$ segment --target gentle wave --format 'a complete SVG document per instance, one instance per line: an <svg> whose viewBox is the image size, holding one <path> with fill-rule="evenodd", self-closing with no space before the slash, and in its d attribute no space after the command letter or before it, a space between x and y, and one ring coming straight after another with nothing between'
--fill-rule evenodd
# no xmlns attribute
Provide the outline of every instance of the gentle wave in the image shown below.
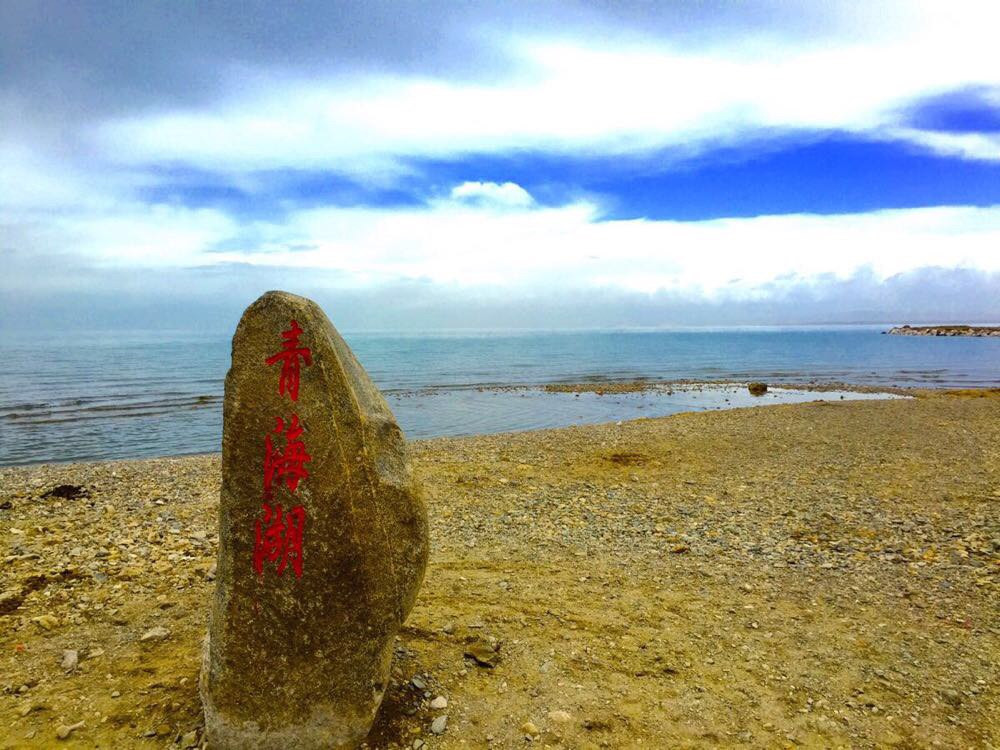
<svg viewBox="0 0 1000 750"><path fill-rule="evenodd" d="M176 410L187 409L214 408L222 404L222 396L200 396L193 399L180 399L144 402L132 404L108 404L77 409L58 409L31 411L26 413L15 412L4 414L0 414L0 418L16 421L20 424L49 424L71 422L89 419L110 419L169 414Z"/></svg>

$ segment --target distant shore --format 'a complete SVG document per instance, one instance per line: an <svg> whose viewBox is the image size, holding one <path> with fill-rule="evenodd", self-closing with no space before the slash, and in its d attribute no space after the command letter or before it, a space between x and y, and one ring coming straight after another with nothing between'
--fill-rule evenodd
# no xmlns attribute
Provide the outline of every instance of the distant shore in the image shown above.
<svg viewBox="0 0 1000 750"><path fill-rule="evenodd" d="M1000 326L945 325L929 326L914 326L904 325L891 328L887 333L893 335L924 336L960 336L983 337L1000 337Z"/></svg>

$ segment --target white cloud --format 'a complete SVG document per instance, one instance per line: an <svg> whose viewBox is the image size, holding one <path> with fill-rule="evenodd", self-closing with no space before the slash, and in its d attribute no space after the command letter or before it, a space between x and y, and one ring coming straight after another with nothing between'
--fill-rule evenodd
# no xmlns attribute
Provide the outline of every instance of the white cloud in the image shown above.
<svg viewBox="0 0 1000 750"><path fill-rule="evenodd" d="M341 287L356 288L418 279L441 287L490 288L544 291L607 289L645 293L672 291L694 298L751 298L769 294L777 286L802 283L828 275L845 279L864 269L880 279L927 266L1000 271L1000 208L948 207L891 210L845 215L782 215L700 221L602 220L600 207L585 201L559 207L539 206L518 184L466 183L455 185L448 196L422 208L390 209L323 207L293 212L281 221L240 222L221 211L147 204L118 197L74 211L65 208L9 220L3 230L18 239L18 247L41 255L69 251L98 266L153 270L234 263L295 270L322 270Z"/></svg>
<svg viewBox="0 0 1000 750"><path fill-rule="evenodd" d="M532 208L499 212L454 201L441 201L430 210L391 211L363 209L323 208L299 212L275 232L312 248L294 251L279 243L250 252L214 253L209 260L297 268L319 268L338 271L346 284L356 286L412 279L470 287L493 285L536 289L607 288L641 292L676 291L711 297L722 292L753 295L775 283L796 283L829 274L844 279L866 268L880 278L927 266L961 267L1000 272L1000 208L947 207L895 210L843 215L790 215L688 222L639 220L600 221L597 206L583 203L557 208Z"/></svg>
<svg viewBox="0 0 1000 750"><path fill-rule="evenodd" d="M451 189L450 197L455 200L462 200L502 208L522 208L531 206L533 202L532 196L520 186L510 181L500 184L493 182L467 181Z"/></svg>
<svg viewBox="0 0 1000 750"><path fill-rule="evenodd" d="M926 148L977 159L1000 160L1000 141L990 136L947 136L916 130L899 121L899 111L914 100L971 85L1000 86L995 31L1000 25L1000 4L968 2L889 5L881 17L873 20L860 4L855 4L854 39L849 34L814 45L752 35L715 39L697 48L680 48L661 41L636 42L526 38L496 40L515 62L505 77L484 84L415 76L362 74L289 80L263 74L229 98L209 107L130 117L105 123L95 135L110 155L127 160L178 159L214 168L243 169L291 166L385 171L397 155L456 156L473 151L538 148L550 151L599 150L612 154L671 145L694 150L766 130L791 128L840 129L905 140Z"/></svg>
<svg viewBox="0 0 1000 750"><path fill-rule="evenodd" d="M976 160L1000 161L1000 133L965 133L939 132L900 127L891 127L884 130L884 134L890 139L906 141L938 154Z"/></svg>

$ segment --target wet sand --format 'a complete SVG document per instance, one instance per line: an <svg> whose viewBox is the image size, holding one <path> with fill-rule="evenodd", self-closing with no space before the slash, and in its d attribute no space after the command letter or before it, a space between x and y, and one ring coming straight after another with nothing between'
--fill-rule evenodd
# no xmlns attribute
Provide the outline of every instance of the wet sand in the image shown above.
<svg viewBox="0 0 1000 750"><path fill-rule="evenodd" d="M369 745L378 748L572 747L990 747L1000 744L1000 402L996 393L972 392L883 401L838 401L683 414L657 419L525 433L414 442L414 467L424 485L432 526L432 554L425 584L398 646L393 681ZM0 469L0 528L5 545L0 598L0 747L177 747L199 739L200 720L196 683L214 562L219 461L215 456ZM41 496L58 484L82 485L89 495L72 500ZM69 670L60 665L66 650L76 651L79 663ZM431 734L431 722L447 714L444 734ZM67 740L57 740L57 731L80 723ZM436 696L447 697L447 708L430 709ZM166 637L141 638L155 628L166 628Z"/></svg>

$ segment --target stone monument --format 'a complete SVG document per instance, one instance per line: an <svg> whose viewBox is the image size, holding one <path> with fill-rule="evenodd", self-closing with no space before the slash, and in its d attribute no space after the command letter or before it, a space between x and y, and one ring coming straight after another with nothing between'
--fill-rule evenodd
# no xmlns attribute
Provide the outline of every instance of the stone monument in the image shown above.
<svg viewBox="0 0 1000 750"><path fill-rule="evenodd" d="M321 309L311 300L282 292L267 292L246 309L233 338L231 367L225 382L218 569L200 685L209 745L214 750L234 748L354 748L366 737L388 684L394 637L411 609L424 574L428 551L427 514L408 466L405 440L385 400Z"/></svg>

